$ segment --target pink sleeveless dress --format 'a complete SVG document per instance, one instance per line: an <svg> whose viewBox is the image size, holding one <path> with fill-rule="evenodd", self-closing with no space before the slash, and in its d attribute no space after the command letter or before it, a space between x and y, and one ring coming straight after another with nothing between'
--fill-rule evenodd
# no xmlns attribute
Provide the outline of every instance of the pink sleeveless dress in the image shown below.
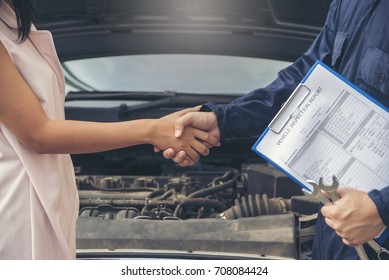
<svg viewBox="0 0 389 280"><path fill-rule="evenodd" d="M79 204L73 166L69 155L49 154L40 155L29 150L19 142L16 137L0 122L0 259L74 259L76 252L75 240L76 224ZM47 31L38 31L33 27L29 39L21 44L17 44L17 26L14 12L9 5L0 1L0 40L7 50L15 65L40 102L48 118L54 120L64 120L64 78L61 66L58 60L51 34Z"/></svg>

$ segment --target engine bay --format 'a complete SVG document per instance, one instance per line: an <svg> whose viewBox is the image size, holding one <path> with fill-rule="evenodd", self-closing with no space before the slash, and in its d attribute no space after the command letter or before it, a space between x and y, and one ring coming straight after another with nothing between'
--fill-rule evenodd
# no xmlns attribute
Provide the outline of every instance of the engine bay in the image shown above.
<svg viewBox="0 0 389 280"><path fill-rule="evenodd" d="M252 258L276 258L309 259L313 236L318 203L304 196L299 186L272 166L264 163L242 164L240 169L223 167L169 170L158 176L106 175L77 175L77 184L80 200L80 209L77 227L77 248L82 252L108 249L112 252L122 252L152 250L196 253L228 254L235 257L243 255Z"/></svg>

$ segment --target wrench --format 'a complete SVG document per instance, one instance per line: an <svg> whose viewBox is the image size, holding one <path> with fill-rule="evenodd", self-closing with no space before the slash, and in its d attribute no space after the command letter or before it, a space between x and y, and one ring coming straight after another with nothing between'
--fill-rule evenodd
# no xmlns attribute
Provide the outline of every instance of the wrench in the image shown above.
<svg viewBox="0 0 389 280"><path fill-rule="evenodd" d="M320 200L324 205L332 204L340 199L337 193L337 190L339 186L339 182L335 175L333 175L332 178L333 181L331 185L324 185L322 176L319 179L319 185L315 181L309 180L307 182L312 185L313 189L311 193L303 189L304 194L310 196L314 197ZM355 249L358 255L361 260L367 260L369 259L363 246L364 245L356 245ZM380 254L383 254L388 251L380 246L374 241L378 245L373 248L377 253L380 258ZM331 198L330 201L320 190L327 192ZM377 250L377 246L380 248Z"/></svg>
<svg viewBox="0 0 389 280"><path fill-rule="evenodd" d="M375 251L377 255L379 260L385 260L389 259L389 251L385 248L381 246L373 239L368 241L367 240L367 244Z"/></svg>
<svg viewBox="0 0 389 280"><path fill-rule="evenodd" d="M326 185L323 183L323 179L324 178L320 177L319 182L319 188L329 194L332 202L333 203L338 200L339 200L339 197L337 193L337 190L339 186L339 182L336 176L334 174L332 177L332 181L333 180L331 185Z"/></svg>
<svg viewBox="0 0 389 280"><path fill-rule="evenodd" d="M322 193L320 186L314 181L308 180L307 182L312 185L312 190L310 193L308 190L304 189L302 189L305 195L317 199L325 205L333 203Z"/></svg>

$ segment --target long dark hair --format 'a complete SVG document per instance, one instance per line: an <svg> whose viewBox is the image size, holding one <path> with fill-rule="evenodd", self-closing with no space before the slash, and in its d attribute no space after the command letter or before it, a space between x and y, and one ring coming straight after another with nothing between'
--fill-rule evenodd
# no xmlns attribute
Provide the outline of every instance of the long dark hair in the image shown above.
<svg viewBox="0 0 389 280"><path fill-rule="evenodd" d="M24 42L28 37L31 29L33 16L33 9L31 4L29 0L11 0L12 5L13 9L15 12L17 20L18 28L19 42Z"/></svg>

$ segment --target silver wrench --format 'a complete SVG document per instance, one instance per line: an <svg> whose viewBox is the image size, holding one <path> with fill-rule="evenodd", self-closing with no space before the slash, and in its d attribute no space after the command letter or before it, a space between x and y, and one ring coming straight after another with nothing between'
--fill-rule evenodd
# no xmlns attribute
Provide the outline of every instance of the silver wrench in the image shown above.
<svg viewBox="0 0 389 280"><path fill-rule="evenodd" d="M332 204L340 199L337 193L337 190L339 186L339 182L335 175L333 175L332 178L333 181L331 185L324 185L322 176L319 179L319 183L314 182L316 181L308 180L307 182L312 185L313 189L311 193L303 189L304 194L310 196L315 197L321 201L325 205ZM364 245L358 245L354 247L358 255L361 260L367 260L369 259L363 246ZM375 246L374 248L368 243L377 253L380 258L381 252L385 254L386 249L381 247L374 241L378 245L379 249ZM331 201L321 192L322 190L329 194ZM379 253L375 250L379 250Z"/></svg>
<svg viewBox="0 0 389 280"><path fill-rule="evenodd" d="M308 180L307 182L311 184L312 186L312 191L310 192L307 190L306 189L302 189L304 194L307 196L317 199L325 205L333 203L322 193L320 186L314 181Z"/></svg>
<svg viewBox="0 0 389 280"><path fill-rule="evenodd" d="M332 202L333 203L340 199L337 193L337 188L339 187L339 183L335 175L332 176L333 181L332 185L325 185L324 186L322 176L319 180L319 188L326 192L330 195ZM367 244L376 252L378 259L382 260L385 255L387 260L389 257L389 251L385 248L381 246L373 239L368 241L367 240ZM363 246L364 245L357 245L359 246L355 246L355 248L361 260L362 259L369 259Z"/></svg>
<svg viewBox="0 0 389 280"><path fill-rule="evenodd" d="M319 182L319 188L329 194L330 197L332 202L333 203L338 200L339 200L339 197L337 193L337 190L339 186L339 182L336 176L334 174L332 177L332 184L330 185L326 185L323 183L323 179L324 178L320 177Z"/></svg>
<svg viewBox="0 0 389 280"><path fill-rule="evenodd" d="M385 248L381 246L373 239L368 241L367 242L367 243L376 253L379 260L385 260L389 259L389 251ZM385 256L387 257L384 257Z"/></svg>

